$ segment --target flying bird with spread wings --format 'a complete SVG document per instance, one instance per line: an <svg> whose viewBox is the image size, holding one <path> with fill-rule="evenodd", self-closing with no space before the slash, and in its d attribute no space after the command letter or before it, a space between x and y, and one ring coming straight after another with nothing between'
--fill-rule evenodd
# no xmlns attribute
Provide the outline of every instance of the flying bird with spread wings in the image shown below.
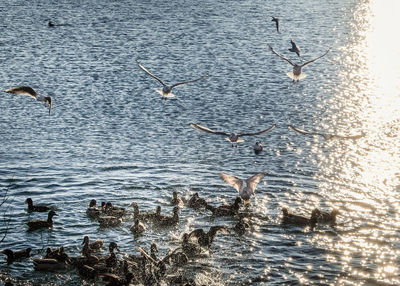
<svg viewBox="0 0 400 286"><path fill-rule="evenodd" d="M307 131L300 129L297 128L291 125L288 125L288 128L291 130L296 132L300 134L309 135L316 135L321 136L326 140L335 139L357 139L361 138L365 136L365 133L362 132L361 134L355 135L346 136L342 135L332 134L315 132L311 131Z"/></svg>
<svg viewBox="0 0 400 286"><path fill-rule="evenodd" d="M280 33L279 29L279 25L280 19L276 17L272 16L271 15L272 19L271 21L275 22L277 32Z"/></svg>
<svg viewBox="0 0 400 286"><path fill-rule="evenodd" d="M298 81L305 78L307 75L303 73L302 72L302 68L325 56L331 49L329 48L325 53L318 57L312 60L305 62L301 64L296 64L284 57L278 53L269 45L268 44L268 48L276 55L282 59L286 61L291 65L293 66L293 71L287 73L288 77L289 77L294 81Z"/></svg>
<svg viewBox="0 0 400 286"><path fill-rule="evenodd" d="M234 176L223 173L219 174L223 180L228 184L235 188L239 193L240 196L244 203L245 204L249 204L250 202L251 197L254 195L256 187L258 184L266 175L265 173L258 173L254 175L246 180L245 179L246 185L245 187L244 184L244 180Z"/></svg>
<svg viewBox="0 0 400 286"><path fill-rule="evenodd" d="M288 50L297 54L299 58L301 58L300 53L301 55L301 51L300 49L293 40L290 40L292 47L288 49Z"/></svg>
<svg viewBox="0 0 400 286"><path fill-rule="evenodd" d="M206 127L202 126L198 124L190 123L190 126L193 128L204 132L213 134L226 136L226 138L224 138L232 143L238 143L245 141L240 137L249 136L254 136L269 132L275 128L277 124L275 124L268 128L267 129L256 132L250 133L241 133L235 134L237 133L231 133L223 131L215 131ZM233 147L235 146L232 144L232 148Z"/></svg>
<svg viewBox="0 0 400 286"><path fill-rule="evenodd" d="M198 81L207 77L209 75L205 75L200 77L196 79L185 81L180 82L170 85L168 85L158 77L153 74L149 71L138 61L136 61L139 67L145 72L164 86L161 90L156 90L157 92L161 94L163 99L171 98L175 96L172 92L172 89L175 87L186 84Z"/></svg>
<svg viewBox="0 0 400 286"><path fill-rule="evenodd" d="M16 87L5 90L6 93L19 94L26 95L31 97L35 99L37 101L46 103L45 104L45 106L48 106L49 110L49 115L51 114L52 104L52 98L49 96L44 96L39 94L32 88L28 86L18 86L20 87Z"/></svg>

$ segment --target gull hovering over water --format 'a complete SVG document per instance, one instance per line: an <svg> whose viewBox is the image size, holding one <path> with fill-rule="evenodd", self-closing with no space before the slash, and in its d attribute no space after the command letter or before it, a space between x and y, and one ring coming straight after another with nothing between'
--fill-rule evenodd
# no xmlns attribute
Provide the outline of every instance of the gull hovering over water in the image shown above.
<svg viewBox="0 0 400 286"><path fill-rule="evenodd" d="M299 81L300 79L304 79L306 76L306 74L302 73L301 70L303 67L309 64L310 64L326 55L330 50L330 48L322 55L314 59L301 64L296 64L284 57L278 53L269 45L268 46L268 47L271 51L282 59L286 61L293 66L293 72L288 72L287 75L294 81Z"/></svg>
<svg viewBox="0 0 400 286"><path fill-rule="evenodd" d="M272 16L271 15L272 19L273 20L270 20L275 22L277 32L280 33L279 29L279 25L280 19L276 17Z"/></svg>
<svg viewBox="0 0 400 286"><path fill-rule="evenodd" d="M205 75L196 79L180 82L170 85L168 85L165 83L159 78L146 69L144 66L139 63L139 61L136 61L136 62L141 69L153 78L163 85L163 86L162 90L156 90L157 92L161 94L163 98L170 98L176 96L172 93L172 89L177 86L182 85L200 80L207 77L209 75Z"/></svg>
<svg viewBox="0 0 400 286"><path fill-rule="evenodd" d="M347 136L332 134L323 133L308 131L302 130L295 127L291 125L287 125L289 129L301 134L308 135L316 135L321 136L326 140L335 139L333 138L344 139L357 139L361 138L365 136L365 133L363 133L356 135Z"/></svg>
<svg viewBox="0 0 400 286"><path fill-rule="evenodd" d="M252 133L240 133L238 134L234 133L230 133L222 131L215 131L206 127L197 124L191 123L190 122L190 126L195 129L209 133L217 135L220 135L227 136L225 139L233 143L238 143L245 141L240 137L249 136L253 136L262 134L268 132L272 130L276 127L276 124L275 124L268 128L267 129ZM233 144L231 145L234 146Z"/></svg>
<svg viewBox="0 0 400 286"><path fill-rule="evenodd" d="M33 98L37 101L44 102L46 107L47 105L49 108L49 115L51 114L52 102L52 98L49 96L44 96L39 94L32 88L28 86L19 86L21 87L16 87L5 90L6 93L19 94L27 95Z"/></svg>
<svg viewBox="0 0 400 286"><path fill-rule="evenodd" d="M219 174L223 180L228 184L232 186L238 191L240 196L244 203L245 204L249 204L251 198L254 194L257 184L264 178L266 174L264 173L258 173L249 178L245 181L246 183L246 187L244 187L243 180L237 177L223 173Z"/></svg>

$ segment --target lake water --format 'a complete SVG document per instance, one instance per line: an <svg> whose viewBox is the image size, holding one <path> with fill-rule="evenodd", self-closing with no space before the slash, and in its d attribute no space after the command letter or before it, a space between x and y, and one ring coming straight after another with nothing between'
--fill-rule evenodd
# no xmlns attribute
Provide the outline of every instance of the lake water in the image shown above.
<svg viewBox="0 0 400 286"><path fill-rule="evenodd" d="M40 257L44 248L64 245L68 254L78 256L83 236L117 242L124 253L137 253L136 245L148 249L151 242L157 242L161 255L178 246L183 232L213 225L233 226L238 218L214 218L209 211L196 211L185 206L180 211L181 220L177 228L157 229L149 225L145 235L135 239L129 229L133 220L126 219L120 227L103 230L84 213L91 198L127 207L136 201L142 210L152 210L160 204L164 214L173 211L169 200L174 190L187 200L196 191L214 206L233 201L238 193L218 176L222 171L245 179L258 172L269 173L259 185L249 208L241 206L241 211L251 218L251 229L241 237L234 233L217 235L209 253L178 270L195 279L198 284L215 285L400 285L400 149L398 144L400 116L400 52L395 27L399 27L399 1L357 0L329 1L306 0L292 1L182 1L19 1L5 0L0 3L0 86L2 90L19 85L29 85L40 93L52 96L54 102L51 116L43 105L26 96L2 93L0 97L0 188L9 199L1 208L1 234L9 229L0 249L33 247L34 257ZM34 272L32 260L28 259L8 265L1 259L0 272L33 284L76 285L81 281L75 271L60 274ZM308 217L315 207L326 210L339 209L338 226L319 225L314 229L281 225L283 207ZM294 62L301 62L296 55L288 51L291 38L300 46L304 62L316 57L333 47L325 57L304 68L307 78L294 84L286 75L292 67L268 50L267 43ZM34 203L53 204L58 213L52 230L27 232L26 222L31 219L46 218L46 214L27 212L24 200L32 196ZM191 121L215 129L235 132L256 131L278 124L272 132L248 138L235 149L220 136L203 133L189 127ZM161 85L137 67L136 60L167 82L173 83L209 74L207 79L175 88L176 98L163 101L155 90ZM288 129L288 124L307 130L346 135L367 134L357 141L336 139L325 141L322 137L301 135ZM256 157L251 148L258 139L266 150ZM272 15L281 18L279 35L271 19ZM48 27L49 20L61 26Z"/></svg>

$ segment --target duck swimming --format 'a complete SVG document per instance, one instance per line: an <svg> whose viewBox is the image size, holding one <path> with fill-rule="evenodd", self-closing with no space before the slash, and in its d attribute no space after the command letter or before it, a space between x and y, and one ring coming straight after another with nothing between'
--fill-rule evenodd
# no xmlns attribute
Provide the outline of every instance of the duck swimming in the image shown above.
<svg viewBox="0 0 400 286"><path fill-rule="evenodd" d="M228 229L226 227L222 226L212 226L207 233L202 229L196 229L189 233L189 239L192 237L196 237L199 245L203 247L210 247L214 239L218 233L219 232L230 233Z"/></svg>
<svg viewBox="0 0 400 286"><path fill-rule="evenodd" d="M57 271L64 270L68 268L69 268L69 264L67 262L63 261L58 261L57 259L51 258L43 258L41 259L33 259L34 269L34 270L39 271Z"/></svg>
<svg viewBox="0 0 400 286"><path fill-rule="evenodd" d="M208 205L207 204L206 209L211 211L212 212L214 216L232 216L237 214L239 210L241 201L242 201L240 197L237 197L234 202L233 204L226 205L222 205L218 207L214 207L210 205Z"/></svg>
<svg viewBox="0 0 400 286"><path fill-rule="evenodd" d="M47 107L48 105L49 109L49 115L51 114L52 102L52 98L49 96L44 96L39 94L32 88L28 86L18 86L20 87L16 87L5 90L6 93L19 94L27 95L33 98L37 101L44 102Z"/></svg>
<svg viewBox="0 0 400 286"><path fill-rule="evenodd" d="M100 227L114 227L119 225L122 223L122 219L117 217L111 216L102 216L104 217L100 217L97 219L100 224Z"/></svg>
<svg viewBox="0 0 400 286"><path fill-rule="evenodd" d="M315 132L302 130L297 128L292 125L288 125L288 128L291 130L301 134L308 135L316 135L321 136L326 140L337 139L357 139L361 138L365 136L365 133L363 133L356 135L345 136L341 135L331 134Z"/></svg>
<svg viewBox="0 0 400 286"><path fill-rule="evenodd" d="M181 246L182 250L187 256L191 257L197 255L201 253L201 247L197 244L191 242L190 239L189 235L188 233L184 233L182 239Z"/></svg>
<svg viewBox="0 0 400 286"><path fill-rule="evenodd" d="M241 216L240 215L239 220L233 228L233 229L237 234L242 235L250 228L250 224L245 220L243 216Z"/></svg>
<svg viewBox="0 0 400 286"><path fill-rule="evenodd" d="M207 202L202 198L200 198L197 192L195 193L194 193L188 202L188 206L195 209L199 209L207 206Z"/></svg>
<svg viewBox="0 0 400 286"><path fill-rule="evenodd" d="M134 223L135 224L130 227L130 231L136 236L140 235L142 233L146 230L145 226L140 222L138 218L136 218Z"/></svg>
<svg viewBox="0 0 400 286"><path fill-rule="evenodd" d="M48 228L53 226L53 219L52 221L53 216L58 216L58 215L54 210L50 210L52 211L49 211L47 220L36 220L28 221L26 224L28 225L29 231L35 230L43 228Z"/></svg>
<svg viewBox="0 0 400 286"><path fill-rule="evenodd" d="M139 212L139 208L137 203L133 202L130 206L134 208L134 213L133 215L135 219L144 220L148 220L153 219L159 215L159 210L162 209L157 207L157 208L155 212Z"/></svg>
<svg viewBox="0 0 400 286"><path fill-rule="evenodd" d="M180 207L175 206L173 209L173 216L167 216L161 215L154 221L156 225L164 227L168 226L172 226L178 224L179 220L179 214L178 216L179 208Z"/></svg>
<svg viewBox="0 0 400 286"><path fill-rule="evenodd" d="M317 222L319 223L332 224L332 225L336 224L336 216L340 214L338 210L335 209L330 212L322 211L321 211L317 208L316 207L313 211L313 214L315 211L317 218Z"/></svg>
<svg viewBox="0 0 400 286"><path fill-rule="evenodd" d="M186 84L190 83L195 82L202 79L207 77L209 75L205 75L196 79L187 81L179 82L172 85L168 85L164 83L161 79L157 77L153 74L149 72L146 68L137 61L136 61L139 67L145 72L164 86L162 90L157 90L157 92L161 94L163 98L170 98L176 96L172 93L172 89L177 86Z"/></svg>
<svg viewBox="0 0 400 286"><path fill-rule="evenodd" d="M16 251L14 251L10 249L5 249L0 252L0 254L3 254L7 256L7 263L9 263L9 264L17 260L30 257L31 248L25 248L27 249Z"/></svg>
<svg viewBox="0 0 400 286"><path fill-rule="evenodd" d="M26 204L28 204L28 211L31 212L46 212L52 209L51 208L51 207L44 205L33 205L33 202L31 198L27 198L25 201Z"/></svg>
<svg viewBox="0 0 400 286"><path fill-rule="evenodd" d="M315 226L315 225L317 221L317 214L316 212L312 212L311 217L309 218L304 217L304 216L292 214L288 212L287 208L283 207L285 208L282 208L283 215L282 222L286 224L291 224L299 226L311 226L311 227Z"/></svg>
<svg viewBox="0 0 400 286"><path fill-rule="evenodd" d="M98 218L101 214L101 212L99 208L97 207L97 203L95 199L92 199L89 204L89 206L87 210L86 211L87 216L94 219Z"/></svg>
<svg viewBox="0 0 400 286"><path fill-rule="evenodd" d="M82 252L83 255L86 256L90 255L93 252L102 248L103 244L103 241L99 240L93 241L95 242L90 243L90 240L88 236L84 236L83 242L82 245L83 245Z"/></svg>
<svg viewBox="0 0 400 286"><path fill-rule="evenodd" d="M107 215L117 217L121 217L126 214L126 210L125 208L113 205L111 202L107 202L105 205L104 211Z"/></svg>
<svg viewBox="0 0 400 286"><path fill-rule="evenodd" d="M314 59L301 64L296 64L292 62L288 59L277 53L269 44L268 47L274 54L278 56L282 59L286 61L291 65L293 66L293 72L288 72L287 74L293 81L298 81L305 78L307 76L303 73L302 72L302 68L309 64L310 64L319 59L325 56L330 50L330 48L322 55Z"/></svg>
<svg viewBox="0 0 400 286"><path fill-rule="evenodd" d="M249 204L251 198L254 194L257 184L264 178L266 174L264 173L259 173L254 175L246 180L246 187L244 187L243 180L237 177L223 173L219 174L223 180L228 184L234 187L239 193L240 197L243 201L245 204Z"/></svg>
<svg viewBox="0 0 400 286"><path fill-rule="evenodd" d="M178 196L178 192L176 191L173 192L173 197L171 201L172 204L178 206L183 204L183 203L182 199Z"/></svg>
<svg viewBox="0 0 400 286"><path fill-rule="evenodd" d="M253 147L254 153L257 155L259 155L263 150L264 149L262 143L259 141L257 141Z"/></svg>
<svg viewBox="0 0 400 286"><path fill-rule="evenodd" d="M252 133L242 133L238 134L234 133L230 133L222 131L215 131L206 127L202 126L198 124L190 123L190 126L195 129L205 132L217 135L221 135L226 136L228 137L224 138L232 143L237 143L244 142L244 140L240 137L249 136L254 136L269 132L275 128L277 124L275 124L268 128L267 129ZM232 148L236 146L232 144Z"/></svg>

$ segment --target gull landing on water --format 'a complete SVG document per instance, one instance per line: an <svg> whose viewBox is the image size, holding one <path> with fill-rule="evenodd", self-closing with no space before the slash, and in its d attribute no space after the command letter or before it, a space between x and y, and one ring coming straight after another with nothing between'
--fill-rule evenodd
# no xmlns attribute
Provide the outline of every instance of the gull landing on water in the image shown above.
<svg viewBox="0 0 400 286"><path fill-rule="evenodd" d="M234 133L230 133L221 131L215 131L203 126L197 124L191 123L190 122L190 126L195 129L209 133L217 135L220 135L227 136L225 139L233 143L234 143L239 143L245 141L240 137L249 136L253 136L262 134L268 132L272 130L276 127L276 123L267 129L252 133L242 133L238 134ZM232 143L232 147L234 147L234 146Z"/></svg>
<svg viewBox="0 0 400 286"><path fill-rule="evenodd" d="M336 139L334 138L341 139L357 139L361 138L365 136L365 133L362 133L358 135L346 136L339 135L333 134L329 134L316 132L312 132L299 129L291 125L287 125L289 129L301 134L308 135L315 135L322 136L325 140Z"/></svg>
<svg viewBox="0 0 400 286"><path fill-rule="evenodd" d="M245 204L249 204L251 198L254 194L257 184L264 178L266 174L264 173L259 173L255 175L254 175L246 180L246 187L244 187L243 180L234 176L223 173L219 174L223 180L228 184L232 186L238 191L240 196L244 203Z"/></svg>
<svg viewBox="0 0 400 286"><path fill-rule="evenodd" d="M139 63L139 61L136 61L139 67L145 72L153 78L159 82L163 85L163 89L161 90L156 90L157 92L161 94L164 99L173 97L176 96L172 93L172 89L177 86L182 85L200 80L207 77L209 75L205 75L199 78L192 80L180 82L170 85L165 84L161 79L157 77L146 69L144 66Z"/></svg>
<svg viewBox="0 0 400 286"><path fill-rule="evenodd" d="M297 81L297 83L300 79L304 79L306 76L305 74L301 72L301 69L305 66L309 64L310 64L326 55L330 50L330 48L322 55L312 60L311 60L299 65L297 64L295 64L288 59L277 53L269 44L268 47L271 51L282 59L286 61L293 66L293 72L288 72L287 74L293 81Z"/></svg>
<svg viewBox="0 0 400 286"><path fill-rule="evenodd" d="M46 106L50 107L49 108L49 115L51 114L52 102L52 98L49 96L44 96L37 93L33 88L26 86L19 86L21 87L16 87L5 90L5 92L15 94L20 94L27 95L34 98L37 101L44 102Z"/></svg>

